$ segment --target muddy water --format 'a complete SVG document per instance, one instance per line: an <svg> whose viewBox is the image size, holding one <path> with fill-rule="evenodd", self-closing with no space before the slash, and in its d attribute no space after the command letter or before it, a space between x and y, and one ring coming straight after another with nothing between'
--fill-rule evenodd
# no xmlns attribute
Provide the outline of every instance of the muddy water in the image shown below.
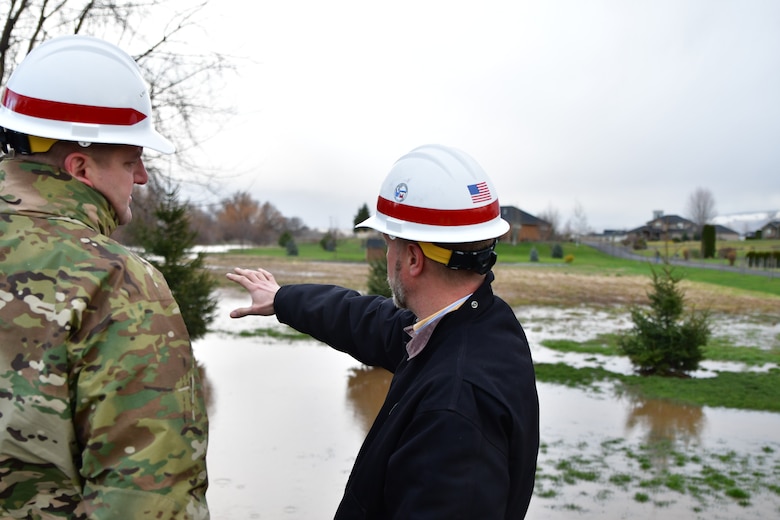
<svg viewBox="0 0 780 520"><path fill-rule="evenodd" d="M208 495L213 519L311 519L332 518L359 446L383 400L391 376L384 371L365 368L347 356L312 341L289 341L258 337L238 337L237 331L279 326L275 319L255 317L230 321L227 311L246 302L226 294L222 301L215 332L195 343L196 354L206 368L213 390L211 412L211 438L208 457L210 484ZM780 482L780 414L680 406L615 393L606 387L599 392L586 392L556 385L539 384L542 448L539 461L540 475L528 518L547 520L578 518L620 519L691 518L723 519L780 517L780 496L763 488L752 492L745 506L721 493L692 496L664 485L644 485L664 472L700 474L703 468L759 473ZM526 325L535 358L556 358L537 344L542 338L561 333L575 340L584 327L573 325L574 317L549 322L570 321L563 332L545 321L558 310L527 309L519 314L525 323L535 316L539 325ZM591 477L584 479L563 469L572 462ZM695 457L681 468L680 457ZM614 480L615 474L630 481ZM647 498L638 501L637 492Z"/></svg>

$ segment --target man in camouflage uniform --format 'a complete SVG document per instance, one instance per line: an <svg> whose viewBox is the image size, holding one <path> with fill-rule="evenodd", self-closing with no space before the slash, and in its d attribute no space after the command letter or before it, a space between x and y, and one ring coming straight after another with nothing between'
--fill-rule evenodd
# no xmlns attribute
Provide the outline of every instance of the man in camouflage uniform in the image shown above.
<svg viewBox="0 0 780 520"><path fill-rule="evenodd" d="M137 66L126 53L99 39L71 35L42 44L24 59L8 82L0 106L0 134L5 155L0 162L0 518L111 518L208 519L206 470L207 419L201 383L185 324L164 278L151 265L108 237L118 225L130 221L130 194L134 184L143 184L149 179L140 156L144 146L170 154L174 146L152 128L150 100Z"/></svg>

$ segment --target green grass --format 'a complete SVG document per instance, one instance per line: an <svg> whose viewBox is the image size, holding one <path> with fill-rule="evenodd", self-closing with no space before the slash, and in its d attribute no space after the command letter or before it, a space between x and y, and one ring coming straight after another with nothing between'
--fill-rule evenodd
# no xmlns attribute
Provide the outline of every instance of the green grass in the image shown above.
<svg viewBox="0 0 780 520"><path fill-rule="evenodd" d="M618 391L641 396L645 398L664 399L689 405L733 408L738 409L780 412L780 369L774 368L767 372L720 372L713 378L671 378L656 376L625 375L611 372L600 367L587 367L577 368L561 363L539 363L535 365L537 379L542 382L561 384L572 387L587 388L593 387L594 383L606 381L616 383Z"/></svg>
<svg viewBox="0 0 780 520"><path fill-rule="evenodd" d="M230 254L234 254L250 256L258 256L288 258L292 260L298 259L310 261L329 261L364 262L366 255L362 240L356 239L350 239L346 240L340 240L335 251L327 251L322 248L318 242L297 243L299 255L295 256L288 256L285 248L277 245L273 246L256 247L243 249L234 249L229 251Z"/></svg>
<svg viewBox="0 0 780 520"><path fill-rule="evenodd" d="M536 247L539 254L539 262L531 264L540 267L555 267L564 273L607 274L616 276L627 275L650 276L653 267L657 266L652 257L648 257L647 261L630 260L614 257L586 245L577 245L569 243L563 245L564 255L573 254L574 262L566 263L559 259L551 258L552 244L544 243L523 243L515 245L499 243L497 249L499 263L529 263L531 248ZM777 270L777 276L771 278L759 275L702 268L693 266L675 266L675 271L683 276L685 280L780 296L780 269ZM713 263L724 265L725 260L714 260Z"/></svg>
<svg viewBox="0 0 780 520"><path fill-rule="evenodd" d="M570 352L587 354L620 355L617 345L617 334L601 334L596 337L582 342L564 339L549 339L541 341L541 344L546 347L561 352Z"/></svg>
<svg viewBox="0 0 780 520"><path fill-rule="evenodd" d="M536 364L537 378L541 381L581 388L590 388L599 392L594 383L609 381L619 384L622 391L638 394L647 398L667 399L686 404L701 406L705 405L732 408L780 412L780 349L764 349L752 346L735 346L725 339L720 338L711 341L704 349L704 358L708 360L743 363L749 366L775 365L769 372L719 372L715 378L672 378L656 376L621 375L599 367L576 368L562 363L549 364L541 363ZM587 354L620 355L617 346L618 334L601 334L596 338L583 342L568 340L543 340L542 345L560 352Z"/></svg>
<svg viewBox="0 0 780 520"><path fill-rule="evenodd" d="M705 360L726 361L743 363L750 366L758 366L769 363L773 363L780 366L780 349L774 348L769 350L754 346L734 346L727 341L721 338L712 338L703 349Z"/></svg>
<svg viewBox="0 0 780 520"><path fill-rule="evenodd" d="M743 363L750 366L758 366L769 363L780 366L780 349L776 348L768 349L752 345L744 345L736 346L730 340L723 338L712 338L704 348L704 359L715 361L725 361ZM586 354L621 355L618 346L619 333L602 333L594 338L581 342L564 339L547 339L540 342L545 347L564 353L568 352ZM744 339L740 343L747 343Z"/></svg>
<svg viewBox="0 0 780 520"><path fill-rule="evenodd" d="M515 245L504 243L499 243L496 249L499 263L510 264L531 264L530 260L531 250L535 247L538 253L538 262L533 262L532 265L542 267L556 267L575 272L598 272L609 271L614 274L637 275L644 275L649 273L649 263L634 261L629 261L608 255L589 246L569 243L563 244L563 252L564 256L571 254L574 258L574 262L566 263L560 258L552 258L553 243L522 242Z"/></svg>
<svg viewBox="0 0 780 520"><path fill-rule="evenodd" d="M628 389L637 391L645 397L665 399L692 405L763 411L780 412L780 369L775 368L767 372L719 372L716 377L708 378L677 379L660 377L622 376L622 381Z"/></svg>

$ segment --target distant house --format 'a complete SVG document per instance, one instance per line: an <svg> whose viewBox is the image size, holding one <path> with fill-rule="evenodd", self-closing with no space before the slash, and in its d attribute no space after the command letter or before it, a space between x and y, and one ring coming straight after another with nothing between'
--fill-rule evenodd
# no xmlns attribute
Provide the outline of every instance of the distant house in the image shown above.
<svg viewBox="0 0 780 520"><path fill-rule="evenodd" d="M514 244L518 242L548 240L552 232L552 228L551 224L544 220L530 214L513 206L500 206L501 217L510 224L510 230L500 239Z"/></svg>
<svg viewBox="0 0 780 520"><path fill-rule="evenodd" d="M629 238L635 240L640 238L646 241L677 240L691 240L698 239L700 235L698 225L692 221L676 215L663 215L657 212L654 219L648 222L643 226L630 230L628 233ZM716 237L717 240L739 240L739 233L731 229L721 225L715 225Z"/></svg>
<svg viewBox="0 0 780 520"><path fill-rule="evenodd" d="M761 229L761 239L776 239L780 238L780 220L773 220L765 224Z"/></svg>
<svg viewBox="0 0 780 520"><path fill-rule="evenodd" d="M697 225L692 221L676 215L662 215L656 214L655 218L647 223L643 226L633 229L628 232L629 237L633 239L641 238L648 241L693 239L695 234L697 234Z"/></svg>
<svg viewBox="0 0 780 520"><path fill-rule="evenodd" d="M725 226L719 225L714 225L716 234L716 239L724 241L734 241L740 239L740 234L736 231Z"/></svg>

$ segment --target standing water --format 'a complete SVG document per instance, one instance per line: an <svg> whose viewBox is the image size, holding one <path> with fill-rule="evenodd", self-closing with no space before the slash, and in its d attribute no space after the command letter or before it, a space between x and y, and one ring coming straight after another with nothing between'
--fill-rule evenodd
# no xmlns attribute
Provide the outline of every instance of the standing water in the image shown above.
<svg viewBox="0 0 780 520"><path fill-rule="evenodd" d="M242 294L224 291L212 333L194 343L196 356L204 364L211 388L208 498L213 520L270 519L320 519L333 517L360 445L382 403L391 375L383 370L366 368L350 357L312 340L289 340L250 335L255 329L290 330L269 316L230 320L228 311L248 303ZM539 383L541 440L537 485L527 518L541 520L581 518L618 519L693 519L780 518L780 414L687 406L615 393L609 384L592 392L553 384ZM578 323L559 309L524 309L518 313L528 335L535 361L586 363L594 357L562 356L538 345L549 336L580 340L593 323L593 335L609 321L585 312ZM609 318L621 328L626 318Z"/></svg>

